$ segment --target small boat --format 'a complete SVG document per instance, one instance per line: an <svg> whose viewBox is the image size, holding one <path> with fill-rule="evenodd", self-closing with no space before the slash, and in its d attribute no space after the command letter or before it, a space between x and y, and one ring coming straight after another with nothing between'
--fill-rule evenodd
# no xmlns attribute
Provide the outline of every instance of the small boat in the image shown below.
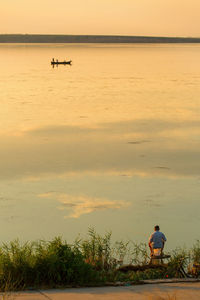
<svg viewBox="0 0 200 300"><path fill-rule="evenodd" d="M56 61L53 59L52 58L51 65L55 66L53 65L71 65L72 61L71 60L69 61L63 60L65 61L60 61L56 60Z"/></svg>

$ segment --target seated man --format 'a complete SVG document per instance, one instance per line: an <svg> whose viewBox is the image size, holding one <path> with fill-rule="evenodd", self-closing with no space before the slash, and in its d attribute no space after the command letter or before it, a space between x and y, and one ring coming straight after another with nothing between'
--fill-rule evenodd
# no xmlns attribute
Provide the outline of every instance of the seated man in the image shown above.
<svg viewBox="0 0 200 300"><path fill-rule="evenodd" d="M163 251L165 242L166 242L166 238L164 234L158 230L161 230L157 224L154 228L154 232L151 235L149 239L149 245L151 253L151 256L161 256Z"/></svg>

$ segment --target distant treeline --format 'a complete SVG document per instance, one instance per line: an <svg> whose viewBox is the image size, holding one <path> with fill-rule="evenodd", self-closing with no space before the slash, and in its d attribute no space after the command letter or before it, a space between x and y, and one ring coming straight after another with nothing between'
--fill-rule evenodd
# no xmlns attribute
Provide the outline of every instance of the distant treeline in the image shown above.
<svg viewBox="0 0 200 300"><path fill-rule="evenodd" d="M50 35L28 34L0 34L0 43L200 43L200 38L178 37L159 37L137 36L126 36L92 35Z"/></svg>

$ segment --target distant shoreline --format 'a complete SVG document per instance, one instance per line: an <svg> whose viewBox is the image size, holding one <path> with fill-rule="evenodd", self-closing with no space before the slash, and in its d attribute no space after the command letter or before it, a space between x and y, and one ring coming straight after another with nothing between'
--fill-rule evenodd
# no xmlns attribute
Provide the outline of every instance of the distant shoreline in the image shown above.
<svg viewBox="0 0 200 300"><path fill-rule="evenodd" d="M0 34L0 43L200 43L200 38L184 37L166 37L134 36L123 36L101 35L53 35L31 34Z"/></svg>

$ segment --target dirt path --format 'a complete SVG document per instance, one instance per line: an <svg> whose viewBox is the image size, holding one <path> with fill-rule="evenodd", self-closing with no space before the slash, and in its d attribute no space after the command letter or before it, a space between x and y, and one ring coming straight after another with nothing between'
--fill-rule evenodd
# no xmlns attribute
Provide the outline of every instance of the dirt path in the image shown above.
<svg viewBox="0 0 200 300"><path fill-rule="evenodd" d="M158 300L156 299L163 300L200 300L200 282L196 283L181 283L149 284L133 286L119 287L111 287L89 288L54 290L26 292L23 292L19 294L8 295L8 299L11 300L17 299L18 300L43 300L47 299L52 300L114 300ZM172 298L168 298L169 294Z"/></svg>

